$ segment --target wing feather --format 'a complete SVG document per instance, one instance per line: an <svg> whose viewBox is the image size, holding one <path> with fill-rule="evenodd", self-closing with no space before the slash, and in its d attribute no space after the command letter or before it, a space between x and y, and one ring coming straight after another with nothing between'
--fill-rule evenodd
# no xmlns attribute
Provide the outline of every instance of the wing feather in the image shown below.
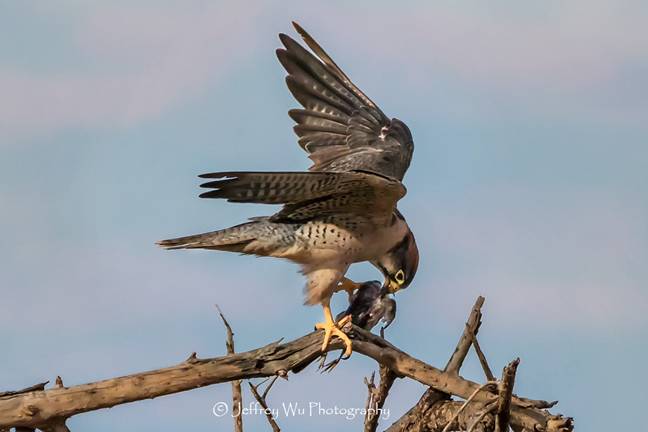
<svg viewBox="0 0 648 432"><path fill-rule="evenodd" d="M281 33L280 39L286 49L277 49L277 56L288 73L286 80L289 90L304 109L291 110L289 114L297 124L294 129L299 138L298 144L307 151L314 163L310 171L342 171L363 170L402 180L411 160L413 149L412 137L406 125L398 119L389 119L347 76L315 40L298 24L292 23L314 55L288 36Z"/></svg>
<svg viewBox="0 0 648 432"><path fill-rule="evenodd" d="M204 198L222 198L232 202L241 202L271 204L284 204L284 208L271 218L276 221L300 221L328 214L348 214L377 215L388 217L392 213L397 201L405 194L405 189L399 181L365 172L217 172L199 176L212 180L200 186L211 190L200 195Z"/></svg>
<svg viewBox="0 0 648 432"><path fill-rule="evenodd" d="M413 149L412 137L406 125L397 119L389 119L345 74L315 40L299 26L294 25L313 54L287 35L279 35L284 48L277 50L277 56L288 73L285 81L290 91L303 108L290 110L289 115L296 123L294 129L300 146L308 153L314 164L308 172L217 172L199 176L209 180L200 186L209 190L200 195L204 198L221 198L229 201L284 205L282 209L269 219L273 221L297 222L334 215L353 215L387 222L392 220L397 201L407 193L401 181L409 165Z"/></svg>

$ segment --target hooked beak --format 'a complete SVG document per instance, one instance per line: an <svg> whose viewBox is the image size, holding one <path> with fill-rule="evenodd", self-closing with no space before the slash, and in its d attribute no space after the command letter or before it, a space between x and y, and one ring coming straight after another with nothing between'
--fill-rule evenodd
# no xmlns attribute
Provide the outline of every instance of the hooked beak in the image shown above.
<svg viewBox="0 0 648 432"><path fill-rule="evenodd" d="M401 284L390 278L388 278L385 282L388 288L388 290L390 294L394 294L397 292L401 289Z"/></svg>

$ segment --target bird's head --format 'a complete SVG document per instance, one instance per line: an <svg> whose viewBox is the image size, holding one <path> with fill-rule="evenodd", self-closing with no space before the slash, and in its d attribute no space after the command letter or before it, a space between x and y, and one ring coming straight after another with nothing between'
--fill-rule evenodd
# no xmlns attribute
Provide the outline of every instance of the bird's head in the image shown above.
<svg viewBox="0 0 648 432"><path fill-rule="evenodd" d="M412 232L409 229L407 233L401 241L384 255L377 260L372 262L383 274L385 278L385 283L390 293L394 293L409 286L413 279L417 271L419 259L419 254L415 239Z"/></svg>

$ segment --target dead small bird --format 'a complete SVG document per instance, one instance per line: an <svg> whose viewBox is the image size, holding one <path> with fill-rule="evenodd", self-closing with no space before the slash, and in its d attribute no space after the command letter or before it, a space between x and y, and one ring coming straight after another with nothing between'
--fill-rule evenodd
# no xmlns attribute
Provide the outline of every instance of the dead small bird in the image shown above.
<svg viewBox="0 0 648 432"><path fill-rule="evenodd" d="M350 303L347 309L339 314L336 319L339 320L348 315L352 316L352 323L369 331L379 323L383 323L382 330L386 329L395 319L396 311L396 303L389 291L389 287L377 281L369 281L361 284L359 288L350 295Z"/></svg>

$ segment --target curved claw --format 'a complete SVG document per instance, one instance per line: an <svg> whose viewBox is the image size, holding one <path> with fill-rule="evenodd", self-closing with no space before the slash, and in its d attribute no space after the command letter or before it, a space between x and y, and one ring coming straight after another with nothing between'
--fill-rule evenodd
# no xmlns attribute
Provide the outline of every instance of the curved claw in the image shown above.
<svg viewBox="0 0 648 432"><path fill-rule="evenodd" d="M342 326L349 322L348 317L344 317L337 325L333 320L315 324L315 328L319 330L324 330L324 339L322 345L322 351L326 352L332 336L336 336L341 339L345 346L344 354L342 358L346 359L350 357L352 353L352 343L349 337L338 326Z"/></svg>
<svg viewBox="0 0 648 432"><path fill-rule="evenodd" d="M362 285L351 280L345 277L340 282L337 287L335 291L346 291L349 298L349 302L351 302L355 290L359 289Z"/></svg>
<svg viewBox="0 0 648 432"><path fill-rule="evenodd" d="M339 329L343 329L346 325L352 321L352 314L351 316L350 314L345 316L337 322L337 326Z"/></svg>

